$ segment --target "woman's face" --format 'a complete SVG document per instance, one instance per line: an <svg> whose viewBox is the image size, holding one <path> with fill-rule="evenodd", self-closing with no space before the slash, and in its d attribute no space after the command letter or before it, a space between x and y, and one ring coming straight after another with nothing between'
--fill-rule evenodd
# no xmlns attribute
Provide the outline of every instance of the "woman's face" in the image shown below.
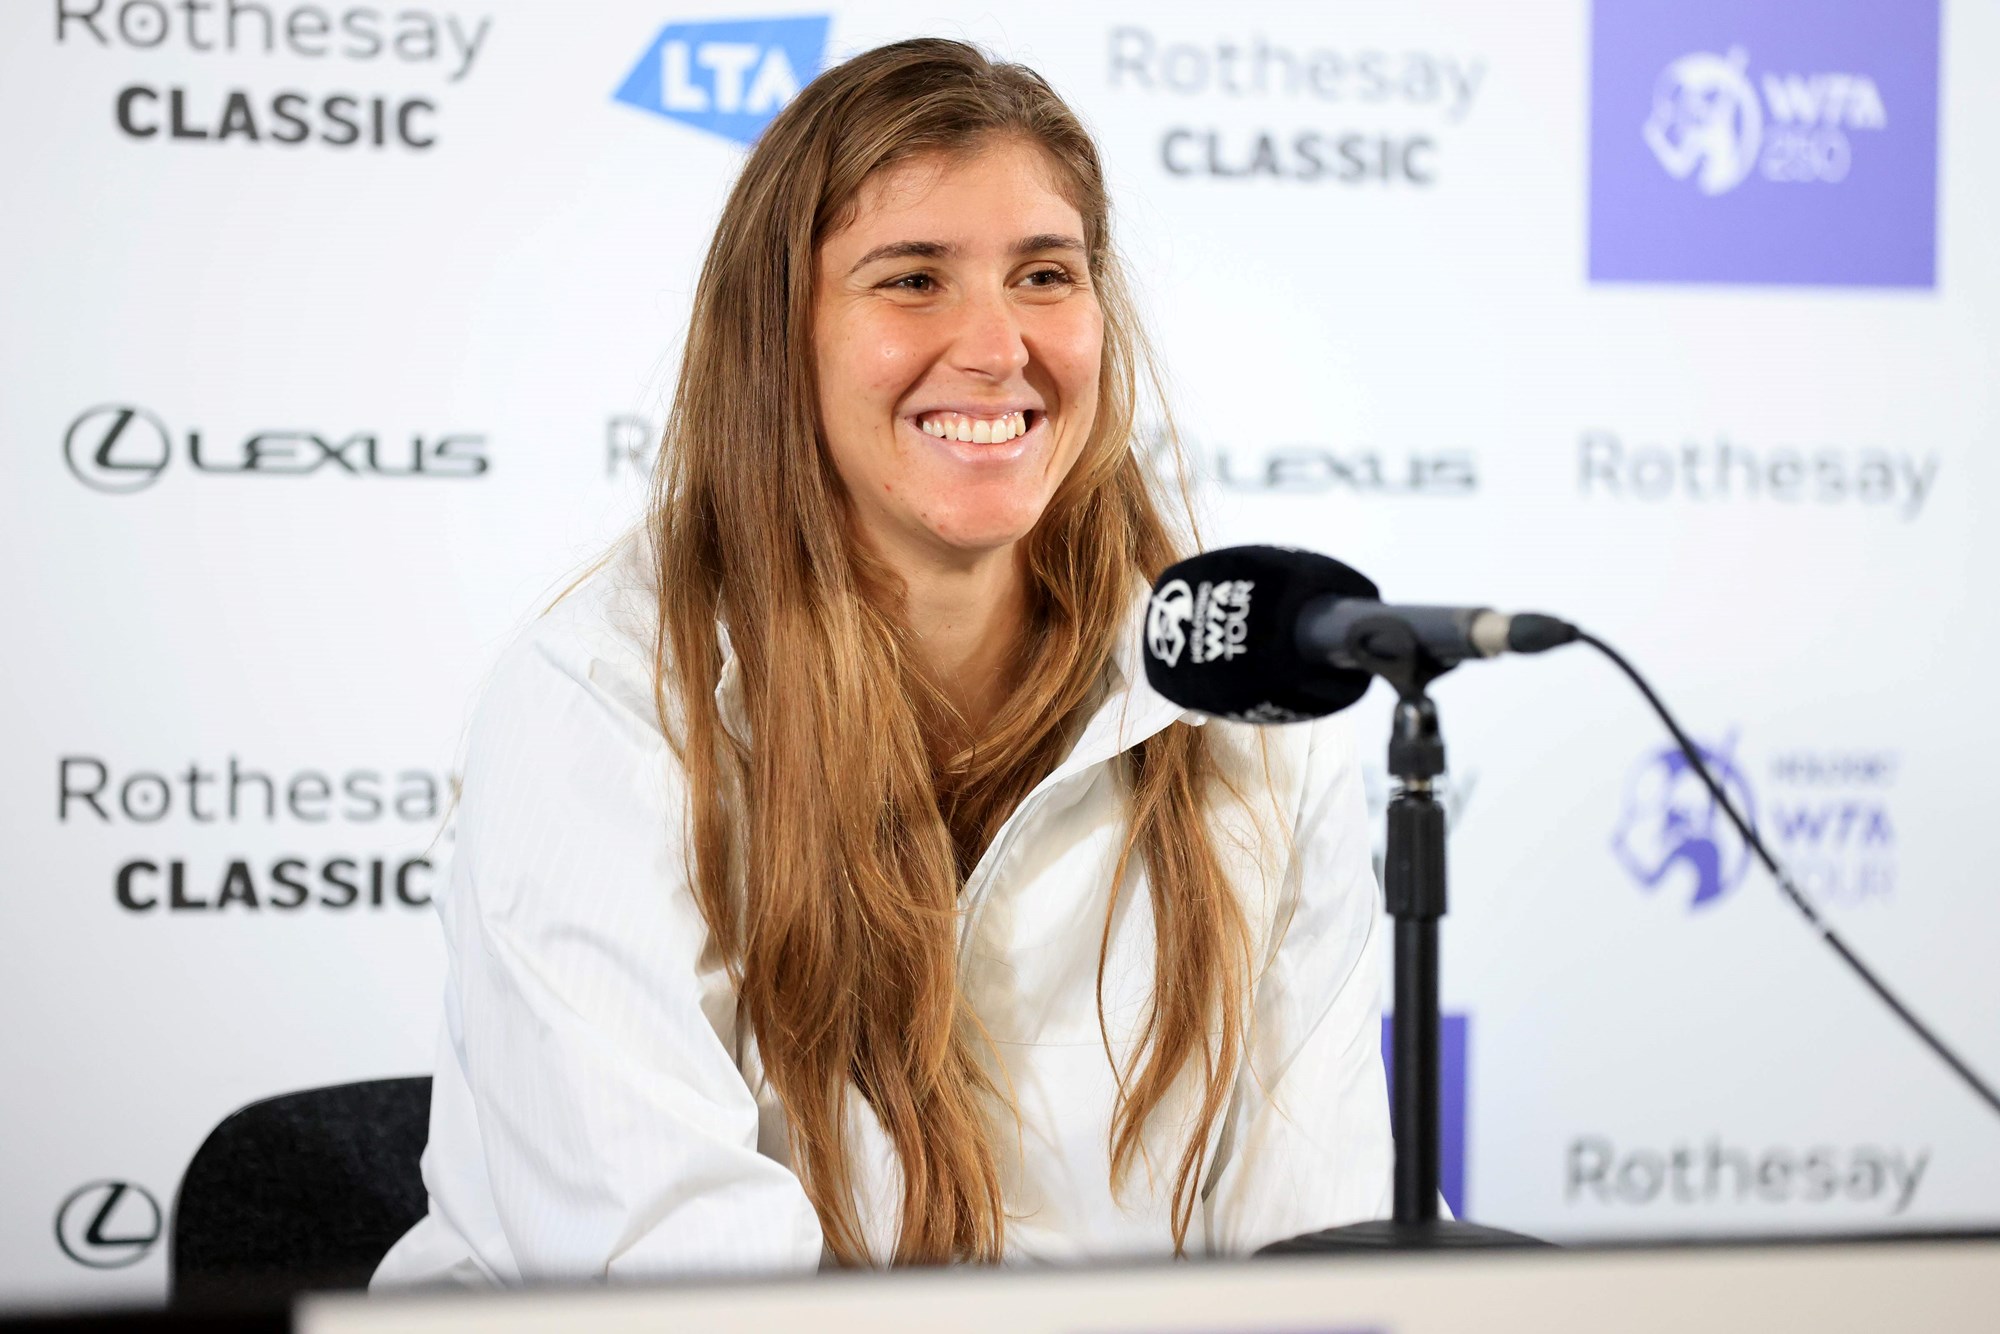
<svg viewBox="0 0 2000 1334"><path fill-rule="evenodd" d="M818 258L814 327L821 422L832 461L849 494L863 539L892 563L964 566L1027 535L1080 452L1095 417L1103 330L1100 308L1089 282L1080 213L1056 190L1053 169L1039 147L1008 138L962 158L928 155L879 172L862 186L851 223L822 242Z"/></svg>

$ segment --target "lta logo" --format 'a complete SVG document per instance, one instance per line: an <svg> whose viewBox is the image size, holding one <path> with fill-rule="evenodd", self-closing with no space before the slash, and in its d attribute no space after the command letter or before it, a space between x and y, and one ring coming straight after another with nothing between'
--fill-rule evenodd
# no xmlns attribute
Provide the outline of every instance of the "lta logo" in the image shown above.
<svg viewBox="0 0 2000 1334"><path fill-rule="evenodd" d="M1940 14L1938 0L1596 0L1592 33L1589 276L1595 281L1690 282L1932 287L1935 281Z"/></svg>
<svg viewBox="0 0 2000 1334"><path fill-rule="evenodd" d="M753 143L772 119L822 69L829 18L822 16L668 24L661 30L616 91L613 99L746 145Z"/></svg>
<svg viewBox="0 0 2000 1334"><path fill-rule="evenodd" d="M1740 884L1748 867L1751 852L1679 747L1669 744L1646 756L1630 778L1612 847L1623 868L1640 886L1650 891L1666 886L1696 909L1717 901ZM1712 774L1754 829L1757 815L1750 789L1731 755L1733 740L1721 749L1697 748Z"/></svg>

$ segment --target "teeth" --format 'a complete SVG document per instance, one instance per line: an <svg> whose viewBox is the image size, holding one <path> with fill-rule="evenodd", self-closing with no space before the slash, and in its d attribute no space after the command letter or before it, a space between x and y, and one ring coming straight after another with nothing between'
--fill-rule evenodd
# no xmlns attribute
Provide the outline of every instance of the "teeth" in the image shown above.
<svg viewBox="0 0 2000 1334"><path fill-rule="evenodd" d="M1025 412L1014 412L998 418L970 417L954 413L928 414L918 420L918 425L925 433L938 438L976 444L995 444L1008 442L1026 433L1028 429Z"/></svg>

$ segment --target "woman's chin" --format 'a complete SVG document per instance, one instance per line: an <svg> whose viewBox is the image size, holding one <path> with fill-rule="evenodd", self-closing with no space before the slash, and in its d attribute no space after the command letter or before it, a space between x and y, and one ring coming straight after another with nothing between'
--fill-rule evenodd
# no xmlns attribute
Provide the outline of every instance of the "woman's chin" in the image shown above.
<svg viewBox="0 0 2000 1334"><path fill-rule="evenodd" d="M1010 549L1032 531L1044 508L1038 504L1033 506L1007 507L997 512L984 510L930 518L926 525L928 537L937 547L960 558L969 559Z"/></svg>

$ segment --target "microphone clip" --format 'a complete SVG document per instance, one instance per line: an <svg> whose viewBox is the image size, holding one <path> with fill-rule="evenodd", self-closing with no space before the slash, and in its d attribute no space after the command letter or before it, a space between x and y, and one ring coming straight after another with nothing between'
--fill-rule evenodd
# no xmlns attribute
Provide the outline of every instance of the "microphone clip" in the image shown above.
<svg viewBox="0 0 2000 1334"><path fill-rule="evenodd" d="M1408 624L1397 617L1383 615L1369 617L1354 625L1349 652L1357 667L1389 682L1403 702L1410 703L1423 699L1430 683L1450 670L1455 663L1443 661L1431 652Z"/></svg>

